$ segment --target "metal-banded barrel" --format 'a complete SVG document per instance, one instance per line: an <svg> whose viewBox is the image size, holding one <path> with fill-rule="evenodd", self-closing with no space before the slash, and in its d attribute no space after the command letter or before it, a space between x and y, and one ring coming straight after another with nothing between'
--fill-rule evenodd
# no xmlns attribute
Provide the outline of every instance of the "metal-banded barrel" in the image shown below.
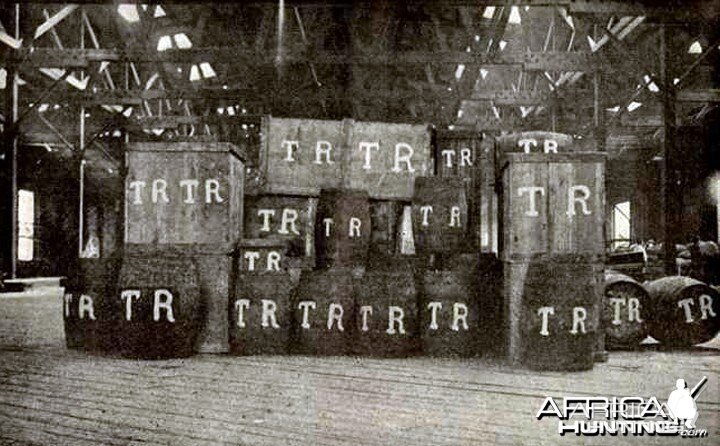
<svg viewBox="0 0 720 446"><path fill-rule="evenodd" d="M537 370L576 371L592 369L600 319L600 304L602 296L603 264L578 261L572 255L537 260L506 262L504 266L505 284L505 307L506 323L509 330L508 356L512 362Z"/></svg>
<svg viewBox="0 0 720 446"><path fill-rule="evenodd" d="M412 267L408 261L399 257L387 258L382 262L377 262L356 281L354 305L355 318L354 329L353 352L358 355L369 356L402 357L414 354L419 350L418 337L418 317L417 296Z"/></svg>
<svg viewBox="0 0 720 446"><path fill-rule="evenodd" d="M230 324L229 328L230 342L230 353L240 355L267 354L287 354L291 338L292 320L291 298L296 285L285 267L285 257L289 242L281 239L272 239L247 239L239 242L236 281L230 301Z"/></svg>
<svg viewBox="0 0 720 446"><path fill-rule="evenodd" d="M400 230L403 208L401 202L397 201L375 200L370 200L370 206L371 228L369 248L369 263L371 264L375 261L382 261L385 259L394 257L400 250L398 247L398 241L401 236Z"/></svg>
<svg viewBox="0 0 720 446"><path fill-rule="evenodd" d="M597 144L592 140L576 140L570 135L561 133L545 131L529 131L510 134L496 138L496 156L505 153L525 153L529 154L533 153L546 154L578 152L590 152L597 151Z"/></svg>
<svg viewBox="0 0 720 446"><path fill-rule="evenodd" d="M688 277L678 276L672 276L659 279L645 284L651 300L651 310L644 313L647 318L648 327L650 335L662 343L671 346L690 346L711 340L720 331L720 293L715 289L697 280Z"/></svg>
<svg viewBox="0 0 720 446"><path fill-rule="evenodd" d="M465 186L468 206L468 229L469 241L475 249L481 245L481 204L483 184L482 177L483 166L491 166L492 160L483 153L482 140L484 135L480 132L451 130L436 130L435 169L438 177L457 177L462 179Z"/></svg>
<svg viewBox="0 0 720 446"><path fill-rule="evenodd" d="M364 267L367 260L371 229L370 208L368 195L365 191L346 189L323 189L320 194L315 225L315 244L318 268L346 267L353 268Z"/></svg>
<svg viewBox="0 0 720 446"><path fill-rule="evenodd" d="M630 349L638 347L641 341L646 338L648 331L646 321L651 302L647 290L639 283L630 277L615 271L606 271L604 277L604 294L602 320L605 337L605 346L609 349Z"/></svg>
<svg viewBox="0 0 720 446"><path fill-rule="evenodd" d="M106 258L79 259L79 270L77 275L66 280L63 304L64 328L67 347L92 350L102 350L112 348L112 344L109 340L109 335L113 328L114 315L112 310L118 276L119 264L117 256Z"/></svg>
<svg viewBox="0 0 720 446"><path fill-rule="evenodd" d="M166 250L143 250L139 252L125 252L120 273L115 311L117 320L113 336L119 353L123 356L145 358L161 358L184 357L192 355L207 308L201 304L201 292L198 267L194 258L181 252Z"/></svg>
<svg viewBox="0 0 720 446"><path fill-rule="evenodd" d="M412 204L412 214L415 249L418 254L425 255L436 253L453 252L462 252L473 248L469 237L468 222L468 208L465 185L462 178L456 177L418 177L415 181L415 186Z"/></svg>
<svg viewBox="0 0 720 446"><path fill-rule="evenodd" d="M421 318L421 337L424 354L432 356L451 356L468 357L492 352L497 353L502 347L502 343L498 342L502 337L502 264L494 255L482 254L447 255L442 261L443 270L430 270L422 272L419 278L421 282L419 303Z"/></svg>
<svg viewBox="0 0 720 446"><path fill-rule="evenodd" d="M354 295L355 278L349 269L331 269L329 270L303 271L292 300L293 328L293 340L291 348L294 353L312 355L344 355L352 352L352 333L354 321Z"/></svg>

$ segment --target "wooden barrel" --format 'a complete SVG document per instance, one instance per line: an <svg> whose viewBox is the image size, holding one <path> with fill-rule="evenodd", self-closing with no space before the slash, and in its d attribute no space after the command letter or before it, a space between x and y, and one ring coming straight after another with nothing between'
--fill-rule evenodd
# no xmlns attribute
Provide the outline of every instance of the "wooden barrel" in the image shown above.
<svg viewBox="0 0 720 446"><path fill-rule="evenodd" d="M371 225L369 201L367 192L363 191L346 189L323 189L319 197L317 215L315 226L315 242L318 268L345 267L354 268L365 267L367 260L371 229Z"/></svg>
<svg viewBox="0 0 720 446"><path fill-rule="evenodd" d="M240 242L238 251L237 272L234 293L231 297L229 309L230 313L230 353L238 355L269 354L287 354L291 338L292 320L291 300L296 283L284 267L284 254L287 250L288 242L280 239L248 239ZM251 264L249 260L257 257L258 261Z"/></svg>
<svg viewBox="0 0 720 446"><path fill-rule="evenodd" d="M356 283L354 305L355 323L353 351L356 355L368 356L403 357L414 354L419 351L418 334L419 322L418 317L417 296L412 267L408 261L399 257L386 259L381 263L376 263L359 278Z"/></svg>
<svg viewBox="0 0 720 446"><path fill-rule="evenodd" d="M468 230L468 210L465 187L462 177L420 177L415 180L414 195L412 205L412 211L414 242L416 252L421 255L448 252L461 252L473 249Z"/></svg>
<svg viewBox="0 0 720 446"><path fill-rule="evenodd" d="M192 355L207 308L201 304L201 296L198 267L195 260L190 256L166 250L159 250L155 252L150 251L125 253L120 273L117 304L115 309L117 320L113 336L120 354L124 356L152 359L161 358L186 357Z"/></svg>
<svg viewBox="0 0 720 446"><path fill-rule="evenodd" d="M580 144L582 140L575 141L571 135L554 132L544 131L530 131L524 132L513 133L496 138L496 154L499 155L510 152L519 153L538 153L543 154L562 153L584 151L595 151L589 149L586 144Z"/></svg>
<svg viewBox="0 0 720 446"><path fill-rule="evenodd" d="M602 263L587 263L575 260L570 256L542 260L506 262L504 266L505 284L505 312L508 331L508 355L512 362L537 370L573 371L592 369L600 320L600 305L602 297L603 267Z"/></svg>
<svg viewBox="0 0 720 446"><path fill-rule="evenodd" d="M298 354L319 355L344 355L352 352L352 332L355 319L354 312L354 293L355 279L352 273L346 269L332 269L328 270L303 271L292 302L294 343L292 350Z"/></svg>
<svg viewBox="0 0 720 446"><path fill-rule="evenodd" d="M403 210L402 203L398 201L370 200L370 207L371 229L369 247L369 255L370 263L376 260L381 261L384 259L392 258L396 255L400 231L399 227L401 223Z"/></svg>
<svg viewBox="0 0 720 446"><path fill-rule="evenodd" d="M671 276L648 282L645 286L650 296L651 302L651 310L644 313L647 318L648 327L650 335L662 343L671 346L690 346L711 340L720 331L720 293L715 289L697 280L688 277L678 276Z"/></svg>
<svg viewBox="0 0 720 446"><path fill-rule="evenodd" d="M421 336L424 354L432 356L444 356L467 357L500 350L500 329L502 301L501 289L502 277L498 265L501 265L494 256L471 254L462 254L445 258L443 270L424 271L419 278L421 282L419 303L421 318Z"/></svg>
<svg viewBox="0 0 720 446"><path fill-rule="evenodd" d="M605 347L609 349L618 349L637 348L642 340L646 338L648 332L645 320L651 303L647 290L639 283L630 277L614 271L606 271L604 278L604 294L602 320L605 337Z"/></svg>
<svg viewBox="0 0 720 446"><path fill-rule="evenodd" d="M440 177L457 177L462 179L465 186L468 206L468 223L470 239L474 247L480 247L481 204L482 192L482 170L483 164L490 164L486 158L483 163L482 132L447 130L438 130L436 133L435 162L436 175Z"/></svg>
<svg viewBox="0 0 720 446"><path fill-rule="evenodd" d="M112 300L115 296L115 289L118 277L118 257L109 257L107 258L79 259L79 274L66 280L63 307L65 338L67 347L75 349L103 350L111 346L108 336L112 328L112 322L114 315L112 309Z"/></svg>
<svg viewBox="0 0 720 446"><path fill-rule="evenodd" d="M419 305L421 312L421 333L423 354L431 356L474 356L480 353L478 339L480 327L479 320L480 308L477 284L477 276L454 271L426 271L423 277L422 292Z"/></svg>

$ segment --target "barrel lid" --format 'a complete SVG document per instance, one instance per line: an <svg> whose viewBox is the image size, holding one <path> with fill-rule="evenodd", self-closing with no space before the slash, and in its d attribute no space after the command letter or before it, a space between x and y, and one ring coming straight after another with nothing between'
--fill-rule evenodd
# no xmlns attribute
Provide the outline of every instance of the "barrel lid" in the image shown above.
<svg viewBox="0 0 720 446"><path fill-rule="evenodd" d="M498 143L503 144L512 143L520 139L532 138L537 139L552 139L563 145L568 145L573 143L573 139L571 135L562 133L547 131L528 131L524 132L517 132L499 136L495 138Z"/></svg>

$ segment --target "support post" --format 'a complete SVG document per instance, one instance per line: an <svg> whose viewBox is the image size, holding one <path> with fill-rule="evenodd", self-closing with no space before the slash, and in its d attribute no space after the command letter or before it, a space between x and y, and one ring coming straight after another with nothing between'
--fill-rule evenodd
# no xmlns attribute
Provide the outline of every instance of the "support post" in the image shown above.
<svg viewBox="0 0 720 446"><path fill-rule="evenodd" d="M675 245L679 242L678 236L681 232L681 226L680 217L683 211L678 208L680 203L678 199L682 193L682 186L678 168L676 141L676 106L675 89L672 82L672 74L669 64L671 57L668 43L669 35L668 25L663 25L661 36L661 67L663 82L662 99L664 130L663 150L664 154L664 169L663 194L665 262L665 273L670 274L677 274Z"/></svg>
<svg viewBox="0 0 720 446"><path fill-rule="evenodd" d="M593 77L594 101L594 114L593 118L594 130L594 135L597 145L597 150L603 152L605 151L606 134L605 115L604 107L601 94L602 75L600 71L595 71Z"/></svg>
<svg viewBox="0 0 720 446"><path fill-rule="evenodd" d="M13 278L17 276L18 212L17 175L17 134L16 123L18 119L18 111L19 93L17 67L12 61L8 61L6 68L6 85L4 98L5 106L5 119L2 142L3 146L1 165L4 171L0 178L4 180L2 186L5 191L3 210L1 214L2 226L9 229L1 235L0 244L0 256L3 272ZM20 4L14 4L15 38L20 40L20 28L19 24Z"/></svg>

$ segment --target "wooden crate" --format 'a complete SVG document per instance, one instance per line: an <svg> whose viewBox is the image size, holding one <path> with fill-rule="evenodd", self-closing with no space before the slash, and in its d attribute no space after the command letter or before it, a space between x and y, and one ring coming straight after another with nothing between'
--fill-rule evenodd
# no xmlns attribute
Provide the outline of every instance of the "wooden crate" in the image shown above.
<svg viewBox="0 0 720 446"><path fill-rule="evenodd" d="M430 145L430 134L427 125L360 122L353 122L347 144L350 150L345 175L345 187L366 190L371 198L389 200L408 200L412 197L415 178L432 174L432 159ZM363 144L377 144L373 147L363 148ZM407 162L402 160L408 156Z"/></svg>
<svg viewBox="0 0 720 446"><path fill-rule="evenodd" d="M321 189L348 188L367 190L371 198L387 200L409 200L412 196L414 178L432 173L432 158L430 152L430 134L427 126L402 124L356 122L352 120L330 121L265 117L263 124L263 140L260 159L264 193L287 195L318 196Z"/></svg>
<svg viewBox="0 0 720 446"><path fill-rule="evenodd" d="M164 143L136 143L128 145L126 156L128 171L126 182L125 243L161 245L174 244L211 244L234 243L243 236L243 205L244 155L229 143L189 142L179 143L169 142Z"/></svg>
<svg viewBox="0 0 720 446"><path fill-rule="evenodd" d="M262 195L255 197L246 197L244 207L244 239L280 239L288 241L288 256L314 258L315 247L314 249L315 226L317 207L317 198L307 197L271 195Z"/></svg>
<svg viewBox="0 0 720 446"><path fill-rule="evenodd" d="M501 218L502 236L501 251L503 260L523 259L535 256L566 254L582 254L596 259L604 257L605 190L604 179L605 155L599 153L543 154L506 153L499 160L502 166L502 211Z"/></svg>

